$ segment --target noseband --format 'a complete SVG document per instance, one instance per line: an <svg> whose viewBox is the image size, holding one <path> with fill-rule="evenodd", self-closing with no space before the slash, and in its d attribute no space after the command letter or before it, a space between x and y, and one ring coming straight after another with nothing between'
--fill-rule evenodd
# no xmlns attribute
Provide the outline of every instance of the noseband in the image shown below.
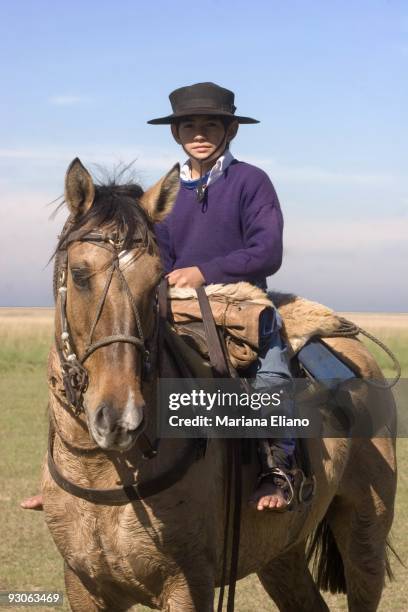
<svg viewBox="0 0 408 612"><path fill-rule="evenodd" d="M152 368L151 348L156 346L158 323L157 297L154 305L155 313L155 320L153 332L150 340L144 337L139 311L127 281L119 265L120 254L123 248L124 240L119 238L118 233L108 234L93 232L83 235L78 231L74 231L69 234L69 238L58 250L58 265L57 292L59 296L59 311L61 331L60 338L56 338L56 345L59 356L64 387L67 399L74 408L76 416L84 411L83 396L87 389L89 381L89 374L83 363L98 349L116 343L123 343L132 344L140 351L142 363L142 381L149 379ZM86 347L82 355L78 356L70 331L66 308L67 302L68 246L74 242L87 242L108 250L113 256L108 271L106 282L97 306L96 312L90 330ZM115 273L117 274L131 306L136 324L138 336L123 334L108 335L93 342L94 332L103 310L112 280ZM134 236L131 246L143 240Z"/></svg>

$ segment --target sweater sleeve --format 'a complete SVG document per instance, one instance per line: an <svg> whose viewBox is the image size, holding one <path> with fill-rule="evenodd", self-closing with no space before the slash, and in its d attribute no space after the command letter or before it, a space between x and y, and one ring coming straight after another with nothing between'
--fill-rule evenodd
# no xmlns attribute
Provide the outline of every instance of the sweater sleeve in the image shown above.
<svg viewBox="0 0 408 612"><path fill-rule="evenodd" d="M277 272L281 265L282 257L283 218L278 198L272 183L266 173L262 172L261 177L252 193L243 193L241 207L242 229L245 248L233 251L223 257L217 257L198 265L204 277L207 284L233 282L269 276Z"/></svg>
<svg viewBox="0 0 408 612"><path fill-rule="evenodd" d="M171 248L169 229L165 218L165 220L161 222L154 225L154 231L159 248L160 252L161 260L166 274L173 270L175 259L174 255Z"/></svg>

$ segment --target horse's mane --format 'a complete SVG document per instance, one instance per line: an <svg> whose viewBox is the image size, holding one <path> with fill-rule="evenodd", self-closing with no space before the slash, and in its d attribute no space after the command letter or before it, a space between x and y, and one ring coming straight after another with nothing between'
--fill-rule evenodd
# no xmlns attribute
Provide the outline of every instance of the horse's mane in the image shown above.
<svg viewBox="0 0 408 612"><path fill-rule="evenodd" d="M152 224L139 201L144 192L139 184L118 184L111 182L108 184L95 186L95 196L93 204L85 214L76 218L71 215L66 222L56 248L56 252L69 240L71 233L83 230L83 235L92 230L108 225L117 230L120 234L124 241L124 249L129 248L134 236L142 240L144 246L151 246Z"/></svg>
<svg viewBox="0 0 408 612"><path fill-rule="evenodd" d="M118 184L114 178L105 184L95 184L95 197L92 205L86 213L78 217L70 215L65 223L52 258L54 258L54 296L59 266L58 255L60 251L69 241L71 234L79 232L74 239L79 239L90 231L96 230L104 226L109 226L111 230L117 230L124 242L123 249L129 249L135 238L139 241L139 245L147 249L150 253L157 250L153 232L153 225L139 201L144 192L140 184L132 183ZM65 199L57 208L66 204Z"/></svg>

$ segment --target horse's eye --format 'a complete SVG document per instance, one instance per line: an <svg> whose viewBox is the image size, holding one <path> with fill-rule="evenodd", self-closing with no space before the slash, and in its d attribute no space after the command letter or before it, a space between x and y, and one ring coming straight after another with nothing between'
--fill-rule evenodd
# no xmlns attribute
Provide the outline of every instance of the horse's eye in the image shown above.
<svg viewBox="0 0 408 612"><path fill-rule="evenodd" d="M72 278L75 284L76 285L80 288L87 288L89 284L89 271L85 268L72 268L71 271Z"/></svg>

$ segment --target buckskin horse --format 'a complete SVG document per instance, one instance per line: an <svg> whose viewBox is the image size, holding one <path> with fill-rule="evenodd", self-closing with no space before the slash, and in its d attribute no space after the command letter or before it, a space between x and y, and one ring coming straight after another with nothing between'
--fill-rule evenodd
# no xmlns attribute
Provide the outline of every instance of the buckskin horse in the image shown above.
<svg viewBox="0 0 408 612"><path fill-rule="evenodd" d="M162 439L156 454L154 450L157 387L156 292L163 271L151 228L169 212L178 190L179 172L177 165L146 193L138 186L96 185L78 158L67 169L64 195L70 214L56 249L54 284L56 296L55 344L49 356L49 383L50 443L41 481L46 521L64 562L66 590L73 612L108 610L118 612L139 604L172 612L213 611L214 590L222 580L225 530L226 441L211 439L205 455L196 460L196 447L187 439ZM308 454L317 485L313 501L283 514L257 512L246 504L259 470L255 459L243 469L241 529L237 579L255 573L280 610L309 611L328 610L318 588L347 592L349 610L360 612L377 610L388 568L387 537L392 523L396 478L395 446L391 436L367 439L345 438L308 439ZM353 338L332 338L331 348L348 359L362 378L381 380L380 370L364 346ZM320 552L316 583L309 570L305 544L312 536ZM394 409L391 394L383 392L391 414Z"/></svg>

